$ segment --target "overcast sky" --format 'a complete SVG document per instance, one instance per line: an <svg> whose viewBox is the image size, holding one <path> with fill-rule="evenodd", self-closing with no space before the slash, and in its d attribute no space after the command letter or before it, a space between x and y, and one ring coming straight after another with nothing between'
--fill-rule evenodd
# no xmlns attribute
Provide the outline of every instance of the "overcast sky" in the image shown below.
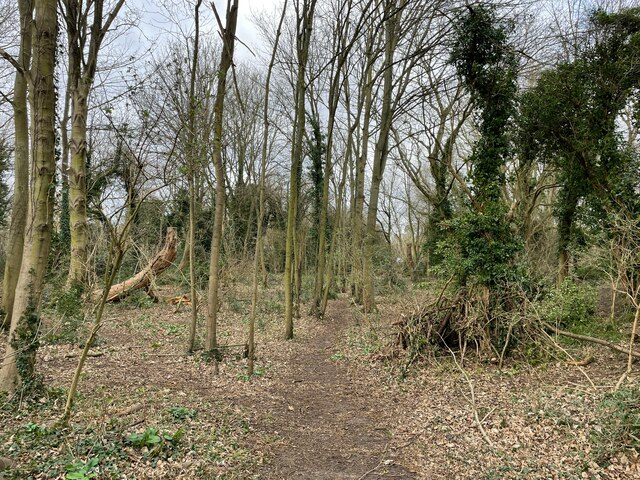
<svg viewBox="0 0 640 480"><path fill-rule="evenodd" d="M137 32L129 34L126 41L143 43L152 42L151 44L164 43L168 36L175 35L182 36L181 32L190 34L193 30L193 15L194 1L174 0L129 0L126 4L138 15L139 21ZM271 16L282 6L282 0L239 0L239 13L236 34L238 38L252 49L260 50L261 39L254 25L254 17ZM211 4L211 0L204 0L201 7L202 31L207 32L217 28L214 23ZM245 46L237 44L236 55L237 59L246 61L254 57ZM226 0L214 0L219 13L224 21Z"/></svg>

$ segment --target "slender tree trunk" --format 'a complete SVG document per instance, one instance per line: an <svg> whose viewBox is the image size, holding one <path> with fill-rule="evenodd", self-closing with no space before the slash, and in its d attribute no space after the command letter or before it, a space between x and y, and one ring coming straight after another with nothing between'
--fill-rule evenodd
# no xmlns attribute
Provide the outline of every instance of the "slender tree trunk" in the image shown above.
<svg viewBox="0 0 640 480"><path fill-rule="evenodd" d="M197 0L194 13L195 32L193 56L190 75L189 110L188 152L189 158L189 234L188 245L190 292L192 306L191 315L191 319L189 327L189 336L187 348L188 353L192 353L195 347L195 340L196 336L198 304L196 286L195 259L196 204L196 173L197 153L195 123L196 109L195 86L197 72L199 49L199 33L200 29L199 16L199 9L203 0Z"/></svg>
<svg viewBox="0 0 640 480"><path fill-rule="evenodd" d="M259 194L257 228L256 244L255 249L253 267L252 300L248 339L248 375L251 376L254 372L255 350L255 326L258 296L259 274L259 266L260 258L264 256L263 231L264 211L267 153L269 137L269 115L268 117L271 78L282 28L287 9L287 0L285 0L282 11L275 38L271 57L266 76L263 115L263 131L259 183Z"/></svg>
<svg viewBox="0 0 640 480"><path fill-rule="evenodd" d="M381 116L381 122L374 154L374 160L367 217L364 253L364 280L363 303L365 312L375 311L375 296L373 272L373 261L376 233L376 228L379 193L389 150L389 136L392 124L393 57L397 41L397 29L399 13L394 13L396 0L389 0L385 8L387 17L385 24L385 55L383 67L383 92Z"/></svg>
<svg viewBox="0 0 640 480"><path fill-rule="evenodd" d="M72 123L70 147L71 159L68 173L69 189L69 205L71 240L71 252L69 273L67 282L68 286L85 283L87 272L88 231L87 210L86 164L87 160L87 137L88 96L91 82L87 79L81 78L69 78L73 85L71 94L72 100Z"/></svg>
<svg viewBox="0 0 640 480"><path fill-rule="evenodd" d="M222 33L223 45L218 76L218 81L214 109L213 132L213 149L212 154L216 178L215 213L211 250L209 274L208 309L207 319L206 350L215 353L217 348L217 316L219 300L219 267L222 242L222 229L225 209L225 176L222 155L222 130L224 101L226 90L227 71L232 67L238 8L238 0L233 0L226 13L226 25Z"/></svg>
<svg viewBox="0 0 640 480"><path fill-rule="evenodd" d="M31 70L32 90L30 91L33 147L32 162L33 167L29 205L28 226L26 230L22 264L16 290L8 345L0 372L0 391L12 393L22 387L27 387L34 378L35 360L38 342L40 304L50 245L53 222L55 155L55 89L54 80L57 27L57 6L55 0L35 0L35 23L33 41L33 62Z"/></svg>
<svg viewBox="0 0 640 480"><path fill-rule="evenodd" d="M285 309L285 339L293 339L294 291L294 266L296 225L299 188L299 175L302 161L303 139L305 124L305 75L316 0L304 0L301 16L297 21L297 28L298 32L297 41L298 68L296 83L296 109L294 119L294 133L293 137L289 192L288 207L284 281Z"/></svg>
<svg viewBox="0 0 640 480"><path fill-rule="evenodd" d="M27 79L23 73L16 71L14 86L13 106L14 112L14 139L15 143L14 162L14 194L13 198L11 220L6 251L6 262L4 272L2 296L2 310L4 314L1 324L2 329L7 329L11 326L12 313L17 284L22 260L29 193L29 128L27 106ZM32 39L31 35L33 4L31 0L20 0L18 4L20 19L20 48L18 60L23 70L28 70L30 66Z"/></svg>
<svg viewBox="0 0 640 480"><path fill-rule="evenodd" d="M70 109L71 99L71 84L68 82L65 92L63 114L60 126L60 138L62 154L61 163L61 189L59 230L59 234L65 249L65 253L68 253L70 248L70 222L69 199L69 186L68 177L70 153L69 134Z"/></svg>
<svg viewBox="0 0 640 480"><path fill-rule="evenodd" d="M93 0L92 22L89 26L89 12L80 0L62 1L67 29L69 52L69 85L72 111L71 116L72 121L70 147L71 159L68 173L69 191L69 204L71 257L67 285L85 284L87 279L88 233L86 173L87 165L87 132L88 102L96 71L99 51L106 33L122 7L124 0L117 0L106 18L103 18L104 0Z"/></svg>
<svg viewBox="0 0 640 480"><path fill-rule="evenodd" d="M365 69L362 90L359 96L358 117L363 109L364 111L362 126L362 140L360 148L360 155L356 156L354 191L354 206L352 222L352 294L359 303L362 299L363 271L363 254L362 235L365 192L364 194L365 172L370 134L370 127L372 104L372 76L373 60L372 56L373 40L370 35L368 40L367 57L367 65Z"/></svg>

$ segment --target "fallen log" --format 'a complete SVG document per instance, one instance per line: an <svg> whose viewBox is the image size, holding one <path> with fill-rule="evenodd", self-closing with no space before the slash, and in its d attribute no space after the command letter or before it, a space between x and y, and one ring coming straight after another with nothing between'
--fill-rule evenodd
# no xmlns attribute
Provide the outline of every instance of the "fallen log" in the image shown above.
<svg viewBox="0 0 640 480"><path fill-rule="evenodd" d="M153 299L158 300L150 289L153 279L159 275L169 267L173 263L177 256L177 230L173 227L168 227L164 246L144 269L132 277L118 284L112 286L109 291L107 298L107 302L114 302L122 300L134 292L144 288ZM103 292L100 290L94 292L94 297L98 296Z"/></svg>
<svg viewBox="0 0 640 480"><path fill-rule="evenodd" d="M542 322L542 325L547 329L559 335L574 339L597 344L607 347L615 351L626 355L630 355L635 358L640 358L640 352L631 351L626 347L622 347L606 340L601 339L584 335L577 334L561 330L546 322Z"/></svg>

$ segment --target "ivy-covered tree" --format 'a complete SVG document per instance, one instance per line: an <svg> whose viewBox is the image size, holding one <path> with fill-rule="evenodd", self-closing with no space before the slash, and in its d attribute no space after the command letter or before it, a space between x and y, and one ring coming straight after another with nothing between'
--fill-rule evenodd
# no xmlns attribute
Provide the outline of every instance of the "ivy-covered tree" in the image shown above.
<svg viewBox="0 0 640 480"><path fill-rule="evenodd" d="M10 169L9 155L10 151L7 144L4 139L0 139L0 227L4 227L7 223L10 200L10 190L8 185L6 176L7 176Z"/></svg>
<svg viewBox="0 0 640 480"><path fill-rule="evenodd" d="M452 270L460 285L477 284L488 290L484 294L488 300L488 292L496 289L508 275L520 245L507 219L507 207L503 195L505 184L504 165L512 152L508 125L515 112L515 101L517 90L517 58L507 39L512 25L498 19L494 8L486 4L467 8L461 15L455 26L455 41L451 55L451 62L468 91L476 114L479 137L469 161L469 177L472 183L467 211L453 219L449 224L449 237L443 244L446 264Z"/></svg>
<svg viewBox="0 0 640 480"><path fill-rule="evenodd" d="M311 255L312 264L316 265L317 259L317 255L320 225L320 214L322 207L324 179L324 159L326 151L326 144L325 137L320 128L319 120L310 116L310 120L311 131L307 133L307 155L310 161L307 172L311 185L312 223L310 233L310 247L309 251Z"/></svg>
<svg viewBox="0 0 640 480"><path fill-rule="evenodd" d="M640 80L640 9L630 9L614 14L597 11L590 17L590 36L584 38L577 58L543 73L534 88L524 94L522 99L518 140L522 155L530 160L550 163L555 168L559 189L554 208L557 224L559 267L559 280L565 279L569 272L569 249L576 232L576 219L581 212L597 223L606 217L607 208L633 208L637 195L634 191L633 155L624 149L617 126L617 119L624 108L636 101L634 97Z"/></svg>

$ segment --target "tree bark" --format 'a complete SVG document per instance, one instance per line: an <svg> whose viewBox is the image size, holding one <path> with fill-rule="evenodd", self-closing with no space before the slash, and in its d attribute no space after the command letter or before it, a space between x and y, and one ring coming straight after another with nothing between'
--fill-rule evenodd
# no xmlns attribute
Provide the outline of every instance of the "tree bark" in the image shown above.
<svg viewBox="0 0 640 480"><path fill-rule="evenodd" d="M71 159L68 173L69 191L69 208L71 247L70 265L68 279L68 286L75 284L85 284L87 268L86 270L88 243L87 201L86 184L87 141L86 137L88 108L88 97L90 85L85 79L70 79L73 86L75 82L81 83L72 87L72 122L70 146Z"/></svg>
<svg viewBox="0 0 640 480"><path fill-rule="evenodd" d="M189 157L188 165L189 169L189 224L188 251L190 290L192 305L187 350L190 354L195 347L198 302L196 289L195 256L196 205L196 175L197 153L195 125L196 108L195 87L198 62L199 48L200 19L199 12L202 0L197 0L194 11L194 21L195 25L194 40L194 51L192 61L190 76L189 109L188 153Z"/></svg>
<svg viewBox="0 0 640 480"><path fill-rule="evenodd" d="M42 292L50 246L53 223L55 156L55 89L54 80L57 28L57 9L55 0L36 0L33 42L32 46L33 60L31 71L30 98L32 122L32 163L33 167L28 216L29 220L25 235L23 259L17 284L8 344L0 373L0 390L11 394L21 387L28 388L35 377L35 362L39 333L39 316Z"/></svg>
<svg viewBox="0 0 640 480"><path fill-rule="evenodd" d="M118 284L112 286L109 290L106 300L108 302L114 302L122 300L134 292L141 289L149 289L154 279L172 265L177 255L177 230L173 227L168 227L164 246L145 268L132 277ZM102 293L102 289L95 291L93 296L97 297Z"/></svg>
<svg viewBox="0 0 640 480"><path fill-rule="evenodd" d="M238 0L234 0L226 12L226 25L222 32L223 45L218 76L218 81L214 109L212 153L216 179L215 200L215 213L210 260L206 344L206 350L213 353L217 347L217 316L219 300L219 267L222 244L222 230L225 208L225 177L222 156L222 126L227 74L232 65L234 48L238 8Z"/></svg>
<svg viewBox="0 0 640 480"><path fill-rule="evenodd" d="M302 160L303 140L305 124L305 75L316 0L304 0L302 11L297 20L297 56L298 68L296 82L296 107L294 119L294 132L293 137L287 220L287 232L285 250L284 292L285 300L285 339L293 339L294 291L293 287L294 275L295 237L297 228L296 224L299 188L299 174ZM299 0L297 4L297 12L299 9Z"/></svg>
<svg viewBox="0 0 640 480"><path fill-rule="evenodd" d="M374 160L367 217L364 253L364 280L363 305L365 312L375 311L375 296L373 272L373 261L376 233L376 229L379 193L389 151L389 135L391 130L393 113L392 108L393 76L393 58L398 38L399 13L395 12L396 6L395 0L389 0L386 5L385 12L387 18L385 22L385 54L383 66L383 93L380 126L374 154Z"/></svg>
<svg viewBox="0 0 640 480"><path fill-rule="evenodd" d="M4 314L1 324L2 329L8 329L11 324L13 304L22 260L29 190L29 129L27 107L27 80L24 73L16 71L14 85L13 107L14 111L14 139L15 143L14 162L14 191L12 207L11 221L6 250L6 261L3 280L2 307ZM20 19L20 48L18 60L23 70L28 70L30 66L32 37L31 33L33 6L32 0L20 0L18 4Z"/></svg>
<svg viewBox="0 0 640 480"><path fill-rule="evenodd" d="M69 60L69 74L68 81L71 99L71 115L72 123L70 145L71 160L68 173L69 193L69 211L71 255L67 286L86 283L87 271L88 233L86 172L87 162L87 130L88 102L97 67L98 54L105 35L124 3L124 0L118 0L107 17L103 19L103 10L104 0L94 0L92 25L88 26L88 16L79 0L63 1L68 38ZM88 52L85 59L84 49L88 42ZM86 41L90 29L90 42Z"/></svg>

